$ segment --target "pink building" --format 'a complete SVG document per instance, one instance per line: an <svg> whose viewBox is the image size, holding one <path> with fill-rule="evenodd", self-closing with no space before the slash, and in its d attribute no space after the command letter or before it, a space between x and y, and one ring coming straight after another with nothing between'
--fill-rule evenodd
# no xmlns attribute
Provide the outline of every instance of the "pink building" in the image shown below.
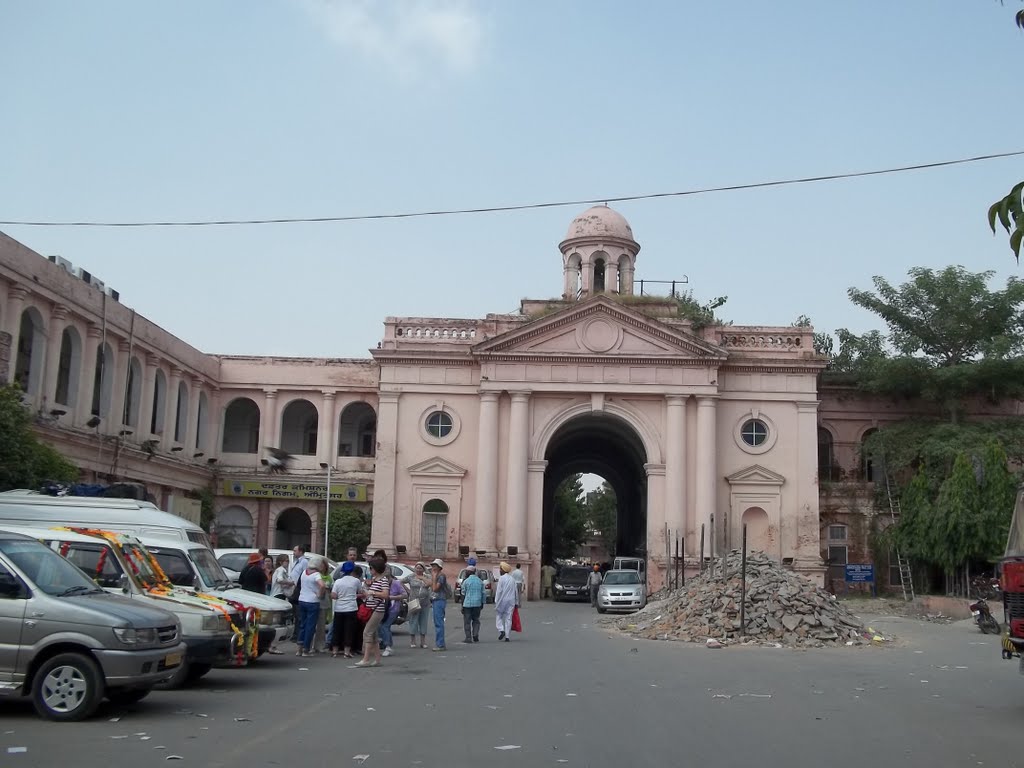
<svg viewBox="0 0 1024 768"><path fill-rule="evenodd" d="M646 555L655 585L664 578L670 540L684 535L687 568L695 569L702 554L738 547L745 524L751 549L762 549L818 580L824 575L818 480L823 428L833 439L833 457L854 471L859 462L840 447L863 436L850 424L835 432L841 414L821 425L819 398L844 410L817 387L824 360L813 353L812 328L692 327L671 299L636 296L634 286L639 247L624 217L602 205L576 216L560 246L561 298L523 301L519 313L474 319L388 317L372 359L348 360L220 356L201 353L120 303L114 291L62 259L49 260L0 234L0 323L13 340L8 376L23 383L41 434L80 465L88 478L141 480L172 512L195 514L187 495L196 488L214 489L220 540L244 546L306 544L321 549L328 469L332 502L361 505L373 512L372 544L407 560L438 557L456 562L474 552L485 563L507 558L521 562L532 584L550 550L552 494L559 481L573 472L595 472L610 481L620 502L618 553ZM296 457L287 475L269 474L267 447L281 448Z"/></svg>

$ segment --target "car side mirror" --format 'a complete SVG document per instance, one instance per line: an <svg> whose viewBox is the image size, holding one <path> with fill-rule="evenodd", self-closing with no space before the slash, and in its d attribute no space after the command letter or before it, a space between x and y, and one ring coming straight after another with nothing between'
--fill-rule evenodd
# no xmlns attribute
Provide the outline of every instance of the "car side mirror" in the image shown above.
<svg viewBox="0 0 1024 768"><path fill-rule="evenodd" d="M121 574L118 580L118 586L124 593L128 593L130 590L130 582L128 574Z"/></svg>
<svg viewBox="0 0 1024 768"><path fill-rule="evenodd" d="M199 591L203 591L203 585L199 575L195 575L193 579L192 585L195 590Z"/></svg>

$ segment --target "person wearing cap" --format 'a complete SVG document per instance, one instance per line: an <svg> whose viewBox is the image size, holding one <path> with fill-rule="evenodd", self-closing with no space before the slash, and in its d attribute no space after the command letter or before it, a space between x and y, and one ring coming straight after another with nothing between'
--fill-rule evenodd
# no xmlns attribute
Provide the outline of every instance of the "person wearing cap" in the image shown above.
<svg viewBox="0 0 1024 768"><path fill-rule="evenodd" d="M600 569L600 565L594 564L591 572L588 576L587 585L589 591L592 607L597 607L598 592L603 580L603 576Z"/></svg>
<svg viewBox="0 0 1024 768"><path fill-rule="evenodd" d="M468 565L466 569L467 573L461 585L462 593L462 610L464 622L465 643L479 642L480 626L480 617L485 601L485 595L483 581L476 575L476 565Z"/></svg>
<svg viewBox="0 0 1024 768"><path fill-rule="evenodd" d="M266 574L263 563L263 557L258 553L253 553L249 555L247 564L242 570L239 576L239 585L243 589L261 594L266 594L267 584Z"/></svg>
<svg viewBox="0 0 1024 768"><path fill-rule="evenodd" d="M349 560L340 565L341 577L335 581L331 591L333 602L333 624L331 650L331 657L337 658L340 651L345 658L353 658L352 648L357 623L358 597L363 588L362 581L354 576L355 564Z"/></svg>
<svg viewBox="0 0 1024 768"><path fill-rule="evenodd" d="M431 604L435 633L435 642L433 650L437 652L446 650L444 621L447 602L449 594L449 588L446 576L443 572L444 562L439 558L431 561Z"/></svg>
<svg viewBox="0 0 1024 768"><path fill-rule="evenodd" d="M410 634L411 648L417 648L417 636L419 636L419 647L424 650L427 646L426 639L427 635L428 621L431 617L431 611L430 607L432 579L426 572L428 567L422 562L416 562L413 573L403 579L409 593L410 601L416 600L419 607L414 610L411 606L408 612L407 623Z"/></svg>
<svg viewBox="0 0 1024 768"><path fill-rule="evenodd" d="M499 632L499 641L510 641L512 618L517 602L518 594L518 586L511 574L512 568L507 562L501 562L499 566L501 573L495 592L495 603L496 627Z"/></svg>

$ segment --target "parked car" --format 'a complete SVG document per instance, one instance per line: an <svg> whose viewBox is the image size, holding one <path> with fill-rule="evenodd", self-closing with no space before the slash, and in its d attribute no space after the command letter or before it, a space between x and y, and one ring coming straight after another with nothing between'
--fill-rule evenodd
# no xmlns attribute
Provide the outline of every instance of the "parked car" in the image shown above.
<svg viewBox="0 0 1024 768"><path fill-rule="evenodd" d="M614 611L623 610L638 610L646 606L646 586L641 580L640 572L632 569L626 570L609 570L605 575L602 583L598 590L597 605L597 612L603 614L610 610Z"/></svg>
<svg viewBox="0 0 1024 768"><path fill-rule="evenodd" d="M250 658L252 629L245 613L214 597L202 597L175 587L166 580L155 560L142 543L133 536L90 528L74 529L18 528L2 525L4 529L36 538L79 568L100 587L112 593L123 595L139 603L165 609L178 617L186 647L185 657L166 686L174 688L201 677L215 666L227 668L245 666Z"/></svg>
<svg viewBox="0 0 1024 768"><path fill-rule="evenodd" d="M485 599L485 603L493 603L495 595L496 582L489 569L478 567L476 571L477 576L484 582ZM464 568L459 573L457 577L454 592L456 602L461 604L462 598L461 585L468 573L468 569Z"/></svg>
<svg viewBox="0 0 1024 768"><path fill-rule="evenodd" d="M169 680L184 660L186 650L177 616L159 607L105 592L78 568L32 536L0 530L0 695L29 696L39 715L54 721L77 721L91 716L104 697L119 705L140 702L156 684Z"/></svg>
<svg viewBox="0 0 1024 768"><path fill-rule="evenodd" d="M553 579L553 601L589 601L590 597L587 583L591 569L579 566L563 566Z"/></svg>
<svg viewBox="0 0 1024 768"><path fill-rule="evenodd" d="M229 579L236 582L247 561L250 555L257 552L257 548L214 548L215 557ZM278 549L268 549L268 555L276 562L278 555L287 555L289 559L289 570L294 566L294 556L292 550ZM337 564L335 561L328 559L329 568L332 573ZM322 556L315 553L306 553L307 558L314 556Z"/></svg>
<svg viewBox="0 0 1024 768"><path fill-rule="evenodd" d="M646 562L643 558L633 557L616 557L613 562L611 570L633 570L638 572L641 582L646 584Z"/></svg>
<svg viewBox="0 0 1024 768"><path fill-rule="evenodd" d="M274 643L288 640L292 637L294 611L288 602L242 589L227 576L211 550L198 544L153 537L143 537L142 541L173 585L190 591L210 594L248 609L253 608L259 611L258 655L263 655Z"/></svg>

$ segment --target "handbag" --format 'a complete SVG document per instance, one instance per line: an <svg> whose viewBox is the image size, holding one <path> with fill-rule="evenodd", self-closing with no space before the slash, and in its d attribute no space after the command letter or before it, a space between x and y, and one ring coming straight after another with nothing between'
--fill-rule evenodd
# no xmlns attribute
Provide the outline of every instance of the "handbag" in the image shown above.
<svg viewBox="0 0 1024 768"><path fill-rule="evenodd" d="M359 605L357 612L357 620L361 623L367 623L372 616L373 612L365 603Z"/></svg>
<svg viewBox="0 0 1024 768"><path fill-rule="evenodd" d="M411 613L421 610L421 606L419 598L413 598L408 601L408 612Z"/></svg>
<svg viewBox="0 0 1024 768"><path fill-rule="evenodd" d="M511 630L514 632L522 632L522 625L518 606L515 607L512 615L511 624Z"/></svg>

